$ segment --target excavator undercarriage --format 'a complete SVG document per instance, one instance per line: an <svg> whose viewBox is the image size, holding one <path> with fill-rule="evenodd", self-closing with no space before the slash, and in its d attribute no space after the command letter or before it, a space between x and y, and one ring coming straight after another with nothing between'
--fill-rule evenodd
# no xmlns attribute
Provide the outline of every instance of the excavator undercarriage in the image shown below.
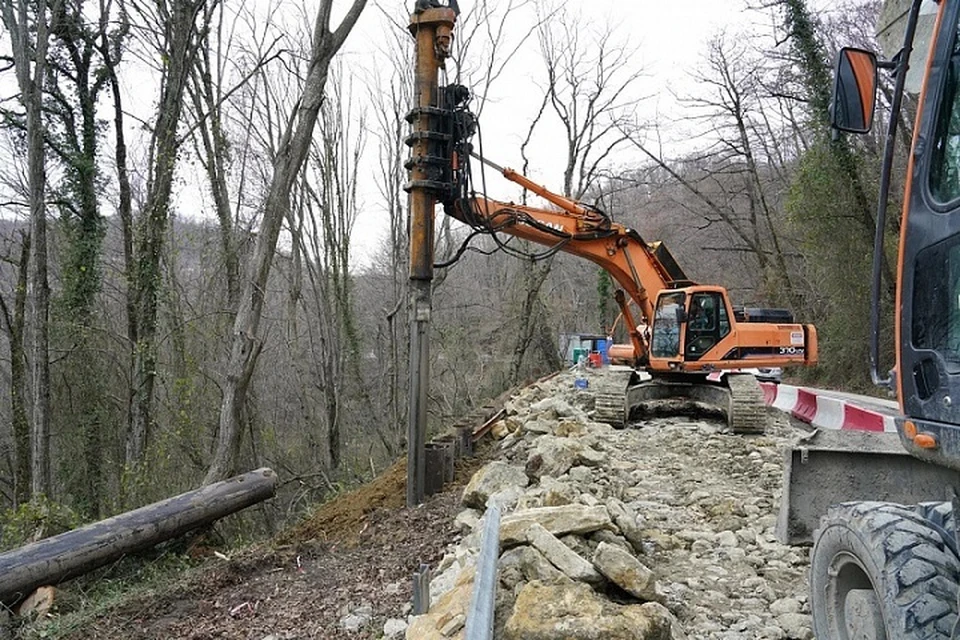
<svg viewBox="0 0 960 640"><path fill-rule="evenodd" d="M682 374L656 377L624 367L612 367L597 377L593 391L595 400L594 419L618 428L623 428L644 417L663 415L688 415L698 417L713 417L725 420L734 434L763 434L766 420L766 408L762 391L755 377L751 374L727 373L714 382L702 375Z"/></svg>

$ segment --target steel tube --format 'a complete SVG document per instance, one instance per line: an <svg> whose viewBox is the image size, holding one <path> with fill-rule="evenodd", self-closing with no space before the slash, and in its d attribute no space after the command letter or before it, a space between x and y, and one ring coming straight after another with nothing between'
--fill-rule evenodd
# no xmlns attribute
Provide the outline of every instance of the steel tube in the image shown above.
<svg viewBox="0 0 960 640"><path fill-rule="evenodd" d="M425 476L425 444L427 428L427 405L429 386L429 343L434 252L434 222L436 197L427 187L417 186L430 178L425 166L417 161L429 157L429 141L425 138L416 138L412 150L412 163L409 175L411 183L409 200L410 216L410 360L408 410L408 433L407 506L415 506L423 501ZM415 108L437 107L439 89L438 74L441 66L448 55L456 13L452 8L430 8L415 12L411 17L409 29L416 41L415 62ZM413 122L413 132L425 132L430 130L429 115L421 110Z"/></svg>

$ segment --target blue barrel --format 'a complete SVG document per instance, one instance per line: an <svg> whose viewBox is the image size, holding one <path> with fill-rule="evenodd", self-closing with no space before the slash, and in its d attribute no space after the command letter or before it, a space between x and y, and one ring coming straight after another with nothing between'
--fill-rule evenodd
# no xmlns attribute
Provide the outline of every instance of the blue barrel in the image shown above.
<svg viewBox="0 0 960 640"><path fill-rule="evenodd" d="M601 356L603 364L609 364L609 349L611 340L607 339L601 339L597 341L597 349Z"/></svg>

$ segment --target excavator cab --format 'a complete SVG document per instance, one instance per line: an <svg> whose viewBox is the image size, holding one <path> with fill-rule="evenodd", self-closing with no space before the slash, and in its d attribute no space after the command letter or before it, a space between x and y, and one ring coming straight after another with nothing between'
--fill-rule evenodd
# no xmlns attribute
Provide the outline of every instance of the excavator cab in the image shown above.
<svg viewBox="0 0 960 640"><path fill-rule="evenodd" d="M788 523L795 507L808 510L816 502L819 521L812 532L810 599L815 636L819 638L894 638L909 640L955 638L960 624L960 531L958 527L960 472L960 0L887 0L878 32L884 38L901 31L903 40L892 48L890 61L879 61L871 52L844 48L838 57L832 115L835 129L855 133L867 132L873 119L878 69L892 71L894 87L885 91L891 100L876 219L871 330L871 375L876 385L896 390L900 402L895 433L840 432L823 442L805 442L791 454L780 520ZM908 169L905 176L896 277L895 366L888 376L880 375L881 280L886 214L901 107L911 73L922 75L922 85L913 82L918 105ZM817 482L799 491L798 468ZM826 462L839 461L833 474Z"/></svg>
<svg viewBox="0 0 960 640"><path fill-rule="evenodd" d="M677 290L662 292L658 299L654 319L650 348L652 358L675 359L678 365L683 361L694 362L699 360L731 332L731 324L723 296L717 291L695 291Z"/></svg>

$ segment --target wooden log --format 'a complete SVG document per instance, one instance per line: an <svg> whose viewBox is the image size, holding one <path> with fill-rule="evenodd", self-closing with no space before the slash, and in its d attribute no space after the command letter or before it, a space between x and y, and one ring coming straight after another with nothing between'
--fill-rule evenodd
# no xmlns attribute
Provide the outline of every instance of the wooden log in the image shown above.
<svg viewBox="0 0 960 640"><path fill-rule="evenodd" d="M148 548L272 497L276 491L277 476L272 470L264 468L195 490L49 538L0 554L0 602L11 605L25 598L40 586L55 585L109 563L127 554Z"/></svg>

